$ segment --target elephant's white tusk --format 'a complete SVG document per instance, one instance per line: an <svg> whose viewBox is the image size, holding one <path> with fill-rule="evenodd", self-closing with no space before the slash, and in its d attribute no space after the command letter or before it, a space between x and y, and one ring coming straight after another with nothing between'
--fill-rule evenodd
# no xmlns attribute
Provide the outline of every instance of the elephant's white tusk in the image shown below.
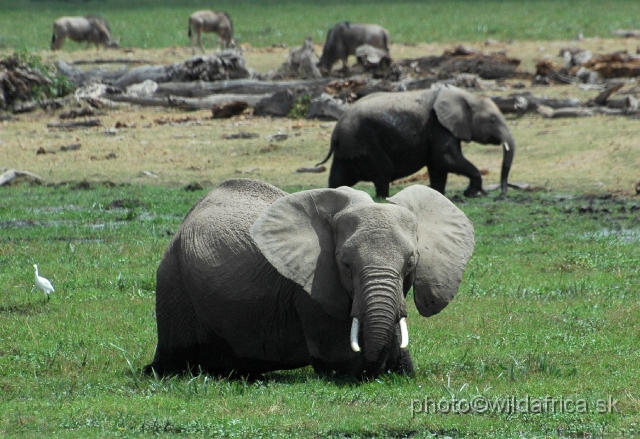
<svg viewBox="0 0 640 439"><path fill-rule="evenodd" d="M359 321L358 318L354 317L352 322L351 333L350 337L351 347L354 352L360 352L360 348L358 342L359 325Z"/></svg>
<svg viewBox="0 0 640 439"><path fill-rule="evenodd" d="M510 149L508 142L507 143L506 141L502 143L502 145L505 151L508 152Z"/></svg>
<svg viewBox="0 0 640 439"><path fill-rule="evenodd" d="M408 346L409 338L407 325L406 320L406 318L401 318L399 322L401 334L401 341L400 348L404 349Z"/></svg>

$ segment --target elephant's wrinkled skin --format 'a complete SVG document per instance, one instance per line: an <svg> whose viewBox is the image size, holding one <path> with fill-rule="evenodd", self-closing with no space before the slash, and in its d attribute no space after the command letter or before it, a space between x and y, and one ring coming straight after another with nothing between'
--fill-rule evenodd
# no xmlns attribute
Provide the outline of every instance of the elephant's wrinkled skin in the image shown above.
<svg viewBox="0 0 640 439"><path fill-rule="evenodd" d="M461 141L473 141L485 144L500 144L504 150L500 183L502 197L507 193L507 180L515 150L515 141L500 110L489 98L477 96L457 88L452 88L394 93L378 93L361 99L342 115L332 134L330 152L321 164L334 155L329 178L329 187L352 186L359 181L371 181L375 184L377 197L388 197L390 181L413 174L423 167L427 167L432 188L444 194L448 172L468 176L470 183L464 194L469 197L484 194L480 171L462 155Z"/></svg>
<svg viewBox="0 0 640 439"><path fill-rule="evenodd" d="M412 372L413 365L406 345L408 334L402 330L406 310L405 295L413 284L417 309L424 317L436 314L450 302L457 291L465 266L474 246L473 226L463 213L442 195L424 186L411 186L389 200L392 204L376 204L366 193L349 188L309 190L289 195L267 183L235 178L221 184L193 206L167 249L157 272L156 306L158 341L154 360L145 370L162 375L200 370L225 376L233 372L243 375L312 365L318 373L336 372L352 376L377 375L387 370ZM362 325L353 325L354 316Z"/></svg>

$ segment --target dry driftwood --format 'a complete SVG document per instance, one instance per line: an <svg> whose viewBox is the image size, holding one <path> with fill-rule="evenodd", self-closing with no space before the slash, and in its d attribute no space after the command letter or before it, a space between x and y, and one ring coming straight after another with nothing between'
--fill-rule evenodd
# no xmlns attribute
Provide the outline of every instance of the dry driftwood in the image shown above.
<svg viewBox="0 0 640 439"><path fill-rule="evenodd" d="M79 117L92 116L95 114L94 109L87 107L83 107L78 109L72 109L65 112L61 112L58 117L61 119L74 119Z"/></svg>
<svg viewBox="0 0 640 439"><path fill-rule="evenodd" d="M72 82L79 86L83 85L86 83L96 81L110 84L124 75L128 70L124 67L114 70L106 70L102 68L94 69L88 71L84 71L77 67L62 60L58 60L55 62L58 73L66 77Z"/></svg>
<svg viewBox="0 0 640 439"><path fill-rule="evenodd" d="M333 79L327 77L326 79L310 80L296 80L278 81L247 79L226 80L211 82L200 81L186 82L170 82L158 84L156 95L169 95L191 97L201 97L216 94L230 93L233 94L270 94L291 89L305 90L310 93L321 90Z"/></svg>
<svg viewBox="0 0 640 439"><path fill-rule="evenodd" d="M168 65L150 65L137 67L130 69L122 68L114 71L101 69L96 69L86 72L76 67L59 60L56 64L59 73L65 76L78 85L91 81L98 81L114 85L121 88L149 79L158 83L172 81L191 81L195 80L212 81L231 79L247 78L251 75L239 50L227 50L213 55L205 55L193 57L184 62Z"/></svg>
<svg viewBox="0 0 640 439"><path fill-rule="evenodd" d="M45 182L43 178L36 174L26 171L18 170L14 169L10 169L0 175L0 186L8 184L14 180L22 177L41 184Z"/></svg>
<svg viewBox="0 0 640 439"><path fill-rule="evenodd" d="M521 96L511 96L507 97L493 97L491 98L496 104L502 113L506 114L510 113L514 113L521 114L526 113L529 109L529 101L525 97Z"/></svg>
<svg viewBox="0 0 640 439"><path fill-rule="evenodd" d="M75 60L70 64L76 65L99 64L152 64L153 62L152 60L138 59L122 58L106 59L100 58L95 59L81 60Z"/></svg>
<svg viewBox="0 0 640 439"><path fill-rule="evenodd" d="M81 148L81 144L79 143L77 143L73 144L60 146L60 150L64 152L69 151L73 151L78 150Z"/></svg>
<svg viewBox="0 0 640 439"><path fill-rule="evenodd" d="M384 68L391 66L391 59L388 53L385 51L368 44L357 46L355 55L357 62L366 68L373 69L381 67Z"/></svg>
<svg viewBox="0 0 640 439"><path fill-rule="evenodd" d="M337 120L349 107L349 105L338 99L333 98L332 96L326 93L322 93L319 97L312 99L305 117L308 119L318 118L319 119L328 119Z"/></svg>
<svg viewBox="0 0 640 439"><path fill-rule="evenodd" d="M612 83L607 86L604 91L603 91L595 98L590 102L594 105L601 106L606 105L606 104L612 94L616 92L622 88L625 84L621 82L617 83Z"/></svg>
<svg viewBox="0 0 640 439"><path fill-rule="evenodd" d="M564 108L554 109L550 107L542 105L537 106L537 112L543 116L547 118L572 117L579 117L592 116L596 113L592 109L584 108Z"/></svg>
<svg viewBox="0 0 640 439"><path fill-rule="evenodd" d="M496 79L511 78L515 76L521 60L506 57L504 52L485 53L472 50L462 46L458 46L454 51L446 51L440 56L433 56L418 58L400 60L396 64L402 68L410 71L416 74L428 73L449 76L459 73L472 73L477 75L484 79Z"/></svg>
<svg viewBox="0 0 640 439"><path fill-rule="evenodd" d="M87 120L67 122L54 122L47 124L47 128L63 128L68 129L68 128L91 127L95 127L102 126L102 123L100 119L87 119Z"/></svg>
<svg viewBox="0 0 640 439"><path fill-rule="evenodd" d="M230 134L223 135L222 138L227 140L242 139L249 139L258 138L261 136L257 133L241 132L238 133Z"/></svg>
<svg viewBox="0 0 640 439"><path fill-rule="evenodd" d="M270 116L283 117L288 115L296 99L296 94L291 90L285 90L266 97L255 105L254 114L260 116Z"/></svg>
<svg viewBox="0 0 640 439"><path fill-rule="evenodd" d="M229 118L233 116L238 115L244 112L249 106L247 102L241 101L234 101L230 102L214 105L211 110L212 110L212 118L216 119L221 118Z"/></svg>
<svg viewBox="0 0 640 439"><path fill-rule="evenodd" d="M25 102L32 102L34 99L33 92L34 86L51 85L51 80L38 71L30 68L23 64L19 58L15 57L10 57L0 61L0 109L6 109L10 107L20 107L20 103ZM35 103L33 108L35 110Z"/></svg>
<svg viewBox="0 0 640 439"><path fill-rule="evenodd" d="M630 113L627 110L604 107L596 107L588 108L584 107L552 109L552 108L544 106L538 106L537 112L547 118L565 118L586 117L600 114L603 115L625 115Z"/></svg>
<svg viewBox="0 0 640 439"><path fill-rule="evenodd" d="M326 167L324 166L315 166L313 167L306 167L300 168L296 170L296 173L321 173L326 171Z"/></svg>
<svg viewBox="0 0 640 439"><path fill-rule="evenodd" d="M627 38L640 38L640 30L633 30L619 29L611 32L611 36L615 36Z"/></svg>
<svg viewBox="0 0 640 439"><path fill-rule="evenodd" d="M144 97L121 94L107 94L102 97L117 102L121 102L145 106L156 106L178 108L190 111L204 109L210 109L215 105L219 105L232 102L245 102L250 106L255 106L263 99L270 97L270 95L240 95L232 94L207 96L203 98L189 98L168 96L158 97Z"/></svg>
<svg viewBox="0 0 640 439"><path fill-rule="evenodd" d="M272 79L300 78L301 79L320 79L322 76L317 66L318 59L313 48L313 40L311 36L308 36L305 41L302 47L290 50L287 61L275 72L270 75Z"/></svg>

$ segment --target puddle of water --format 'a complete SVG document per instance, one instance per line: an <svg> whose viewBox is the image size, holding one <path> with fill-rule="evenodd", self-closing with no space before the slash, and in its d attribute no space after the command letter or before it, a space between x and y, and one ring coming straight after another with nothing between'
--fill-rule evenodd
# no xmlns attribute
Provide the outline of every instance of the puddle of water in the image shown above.
<svg viewBox="0 0 640 439"><path fill-rule="evenodd" d="M584 235L588 239L613 238L617 239L625 243L640 242L640 229L625 229L617 230L607 229L603 229L597 232Z"/></svg>

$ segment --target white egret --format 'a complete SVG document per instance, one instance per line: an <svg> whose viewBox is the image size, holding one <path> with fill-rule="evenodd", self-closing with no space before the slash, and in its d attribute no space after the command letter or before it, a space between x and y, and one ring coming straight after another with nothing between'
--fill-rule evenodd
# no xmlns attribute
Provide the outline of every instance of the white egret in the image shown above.
<svg viewBox="0 0 640 439"><path fill-rule="evenodd" d="M39 276L37 264L34 264L35 272L35 286L44 293L47 300L49 300L49 294L54 291L55 291L53 286L49 280L43 277Z"/></svg>

